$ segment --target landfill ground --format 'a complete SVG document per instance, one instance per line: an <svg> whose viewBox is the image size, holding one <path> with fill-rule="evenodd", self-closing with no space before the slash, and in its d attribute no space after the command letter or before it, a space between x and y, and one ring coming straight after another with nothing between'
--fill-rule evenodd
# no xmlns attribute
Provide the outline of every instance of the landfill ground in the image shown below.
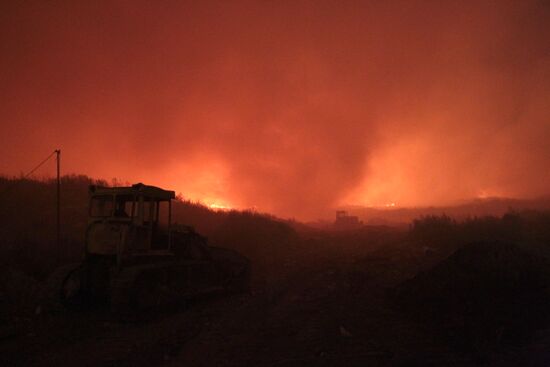
<svg viewBox="0 0 550 367"><path fill-rule="evenodd" d="M123 322L115 318L105 309L48 312L38 309L35 316L15 323L12 332L5 332L0 341L0 366L280 366L462 366L479 365L502 366L547 366L550 359L550 333L539 329L529 341L510 346L485 348L481 345L475 353L458 349L449 341L444 327L419 319L401 307L395 296L395 287L419 273L428 270L448 256L407 242L395 236L359 243L342 244L337 236L317 237L303 240L300 247L283 256L254 263L255 278L250 294L218 295L194 301L177 309L163 310L140 321Z"/></svg>

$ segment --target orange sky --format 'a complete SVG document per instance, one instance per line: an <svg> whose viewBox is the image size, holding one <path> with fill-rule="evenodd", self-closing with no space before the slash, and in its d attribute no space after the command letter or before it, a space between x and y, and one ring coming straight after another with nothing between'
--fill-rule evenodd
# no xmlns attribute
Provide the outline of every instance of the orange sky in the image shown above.
<svg viewBox="0 0 550 367"><path fill-rule="evenodd" d="M550 3L543 1L431 1L247 1L243 2L175 1L162 2L150 1L25 1L0 4L0 137L0 173L11 175L26 171L57 147L63 150L63 172L82 173L101 178L155 184L174 189L186 197L215 204L268 211L286 217L313 219L342 204L385 205L431 205L484 196L533 197L550 193Z"/></svg>

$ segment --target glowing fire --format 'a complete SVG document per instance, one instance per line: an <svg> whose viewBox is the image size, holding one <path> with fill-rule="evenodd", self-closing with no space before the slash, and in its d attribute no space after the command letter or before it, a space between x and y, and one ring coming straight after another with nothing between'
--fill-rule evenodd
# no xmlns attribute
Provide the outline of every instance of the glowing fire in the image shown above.
<svg viewBox="0 0 550 367"><path fill-rule="evenodd" d="M206 204L210 209L215 210L222 210L220 211L230 210L233 208L227 204L216 201L214 202L207 202Z"/></svg>
<svg viewBox="0 0 550 367"><path fill-rule="evenodd" d="M506 196L506 193L501 191L489 189L483 189L478 191L477 196L478 199L487 199L493 197L501 197Z"/></svg>

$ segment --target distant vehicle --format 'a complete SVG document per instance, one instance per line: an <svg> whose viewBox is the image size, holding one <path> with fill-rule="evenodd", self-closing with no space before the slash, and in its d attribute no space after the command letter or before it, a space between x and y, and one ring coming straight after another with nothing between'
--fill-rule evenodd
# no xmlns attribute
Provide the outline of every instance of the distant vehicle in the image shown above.
<svg viewBox="0 0 550 367"><path fill-rule="evenodd" d="M357 216L348 215L347 211L343 210L337 210L336 213L336 219L333 226L337 229L342 229L346 230L355 229L359 228L363 226L363 224Z"/></svg>
<svg viewBox="0 0 550 367"><path fill-rule="evenodd" d="M175 196L174 192L139 183L128 187L110 187L90 186L89 219L85 237L84 262L57 270L53 277L59 280L59 300L67 306L97 302L109 302L113 311L125 313L149 310L163 304L184 301L202 294L223 291L247 291L250 281L250 263L248 259L232 250L208 246L206 238L198 234L189 226L173 225L172 220L172 201Z"/></svg>

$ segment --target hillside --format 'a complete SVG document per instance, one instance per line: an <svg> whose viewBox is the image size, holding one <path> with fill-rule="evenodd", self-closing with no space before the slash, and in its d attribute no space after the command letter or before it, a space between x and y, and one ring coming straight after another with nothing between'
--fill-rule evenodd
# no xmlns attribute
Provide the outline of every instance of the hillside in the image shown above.
<svg viewBox="0 0 550 367"><path fill-rule="evenodd" d="M47 274L57 264L80 260L82 255L84 235L87 221L88 187L92 184L109 186L107 182L80 175L62 176L61 187L61 228L62 248L57 248L55 238L56 185L54 180L35 180L0 177L0 257L3 264L15 265L39 277ZM272 216L249 211L214 211L199 203L195 203L178 198L173 202L173 222L192 226L200 233L208 237L211 244L235 249L254 259L265 258L260 252L268 249L281 249L289 245L296 232L286 223ZM275 255L271 250L268 259Z"/></svg>

